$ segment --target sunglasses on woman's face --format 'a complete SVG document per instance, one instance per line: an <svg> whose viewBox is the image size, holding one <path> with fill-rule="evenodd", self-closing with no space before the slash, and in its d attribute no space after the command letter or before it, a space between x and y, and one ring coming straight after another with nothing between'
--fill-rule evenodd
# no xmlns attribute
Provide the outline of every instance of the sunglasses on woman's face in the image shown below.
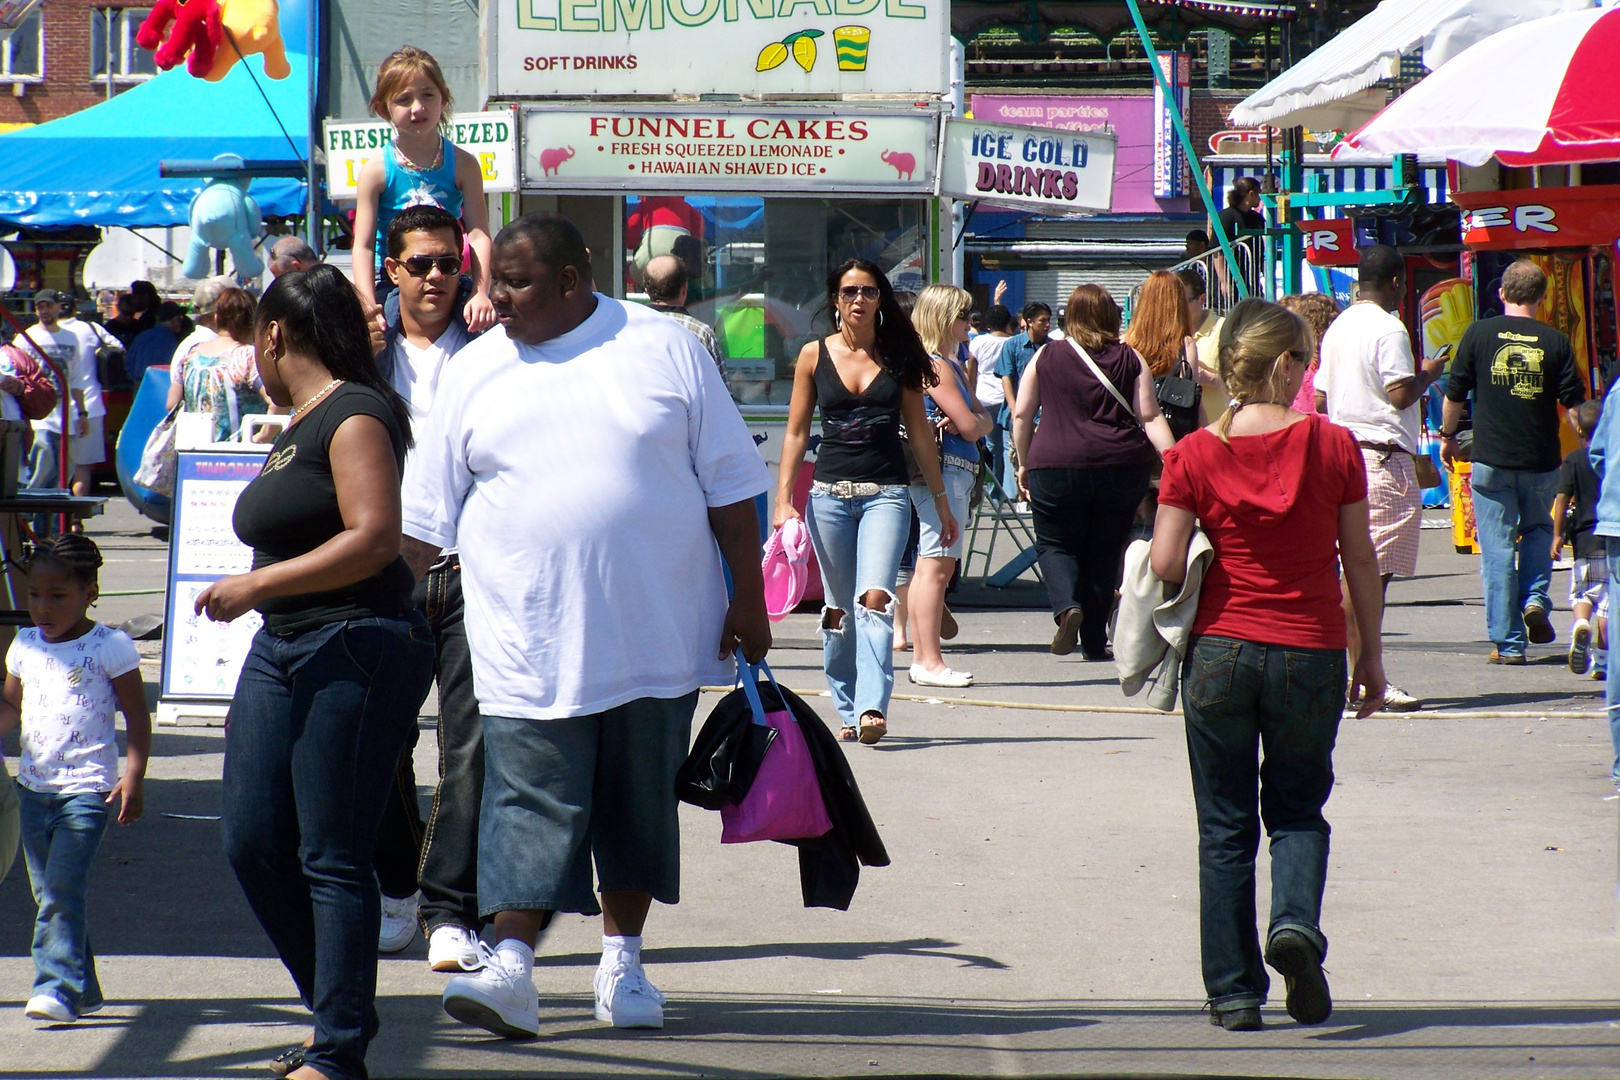
<svg viewBox="0 0 1620 1080"><path fill-rule="evenodd" d="M419 255L402 259L402 264L412 277L426 277L431 271L436 266L445 277L458 276L462 265L462 258L458 255L431 256Z"/></svg>
<svg viewBox="0 0 1620 1080"><path fill-rule="evenodd" d="M851 303L858 299L864 299L870 301L874 301L880 298L880 290L877 286L869 285L848 285L840 288L839 293L840 300L846 303Z"/></svg>

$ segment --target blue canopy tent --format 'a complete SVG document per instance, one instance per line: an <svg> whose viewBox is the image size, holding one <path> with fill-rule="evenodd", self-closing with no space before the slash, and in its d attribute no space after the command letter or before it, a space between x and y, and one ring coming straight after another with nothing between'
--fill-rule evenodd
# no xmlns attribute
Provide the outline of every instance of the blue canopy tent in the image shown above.
<svg viewBox="0 0 1620 1080"><path fill-rule="evenodd" d="M266 77L261 56L251 55L237 64L216 84L192 77L183 66L157 76L95 106L44 124L0 135L0 222L33 228L80 226L160 227L187 224L189 204L206 179L160 177L161 161L211 159L227 152L248 160L306 161L310 138L310 75L306 48L308 0L283 0L280 23L292 73L279 81ZM252 182L251 193L266 215L302 215L307 205L305 182L296 179L260 178Z"/></svg>

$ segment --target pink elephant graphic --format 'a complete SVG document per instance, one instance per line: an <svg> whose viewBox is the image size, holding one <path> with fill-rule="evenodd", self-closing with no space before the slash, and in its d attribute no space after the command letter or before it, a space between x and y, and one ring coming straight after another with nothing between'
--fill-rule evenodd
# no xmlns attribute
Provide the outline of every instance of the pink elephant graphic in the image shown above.
<svg viewBox="0 0 1620 1080"><path fill-rule="evenodd" d="M897 172L897 180L901 178L911 181L916 165L916 159L912 153L886 150L880 154L880 160L894 167Z"/></svg>
<svg viewBox="0 0 1620 1080"><path fill-rule="evenodd" d="M540 151L539 162L544 176L556 175L561 164L576 155L573 147L564 148L550 148Z"/></svg>

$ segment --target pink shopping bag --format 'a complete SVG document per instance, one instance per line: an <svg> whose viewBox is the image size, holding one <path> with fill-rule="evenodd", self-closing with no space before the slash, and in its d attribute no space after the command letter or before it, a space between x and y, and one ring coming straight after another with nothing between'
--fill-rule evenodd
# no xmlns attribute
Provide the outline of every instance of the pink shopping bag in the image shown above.
<svg viewBox="0 0 1620 1080"><path fill-rule="evenodd" d="M822 836L832 829L814 764L798 723L786 708L766 714L757 687L757 677L739 658L739 673L754 713L754 723L775 728L778 734L769 747L754 781L741 803L721 805L722 843L809 839ZM765 669L774 686L774 677Z"/></svg>

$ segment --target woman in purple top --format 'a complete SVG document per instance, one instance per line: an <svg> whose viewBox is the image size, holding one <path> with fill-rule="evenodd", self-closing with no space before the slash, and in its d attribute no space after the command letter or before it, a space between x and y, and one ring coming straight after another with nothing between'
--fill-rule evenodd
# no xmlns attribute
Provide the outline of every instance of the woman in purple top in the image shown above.
<svg viewBox="0 0 1620 1080"><path fill-rule="evenodd" d="M1031 504L1039 563L1057 626L1050 650L1057 655L1070 654L1078 641L1087 660L1108 660L1107 627L1121 575L1122 558L1137 508L1147 492L1152 464L1176 440L1156 401L1153 376L1145 360L1120 338L1121 314L1110 294L1099 285L1079 285L1069 297L1065 319L1066 340L1048 342L1031 361L1021 380L1013 417L1013 434L1020 464L1017 476L1020 497Z"/></svg>

